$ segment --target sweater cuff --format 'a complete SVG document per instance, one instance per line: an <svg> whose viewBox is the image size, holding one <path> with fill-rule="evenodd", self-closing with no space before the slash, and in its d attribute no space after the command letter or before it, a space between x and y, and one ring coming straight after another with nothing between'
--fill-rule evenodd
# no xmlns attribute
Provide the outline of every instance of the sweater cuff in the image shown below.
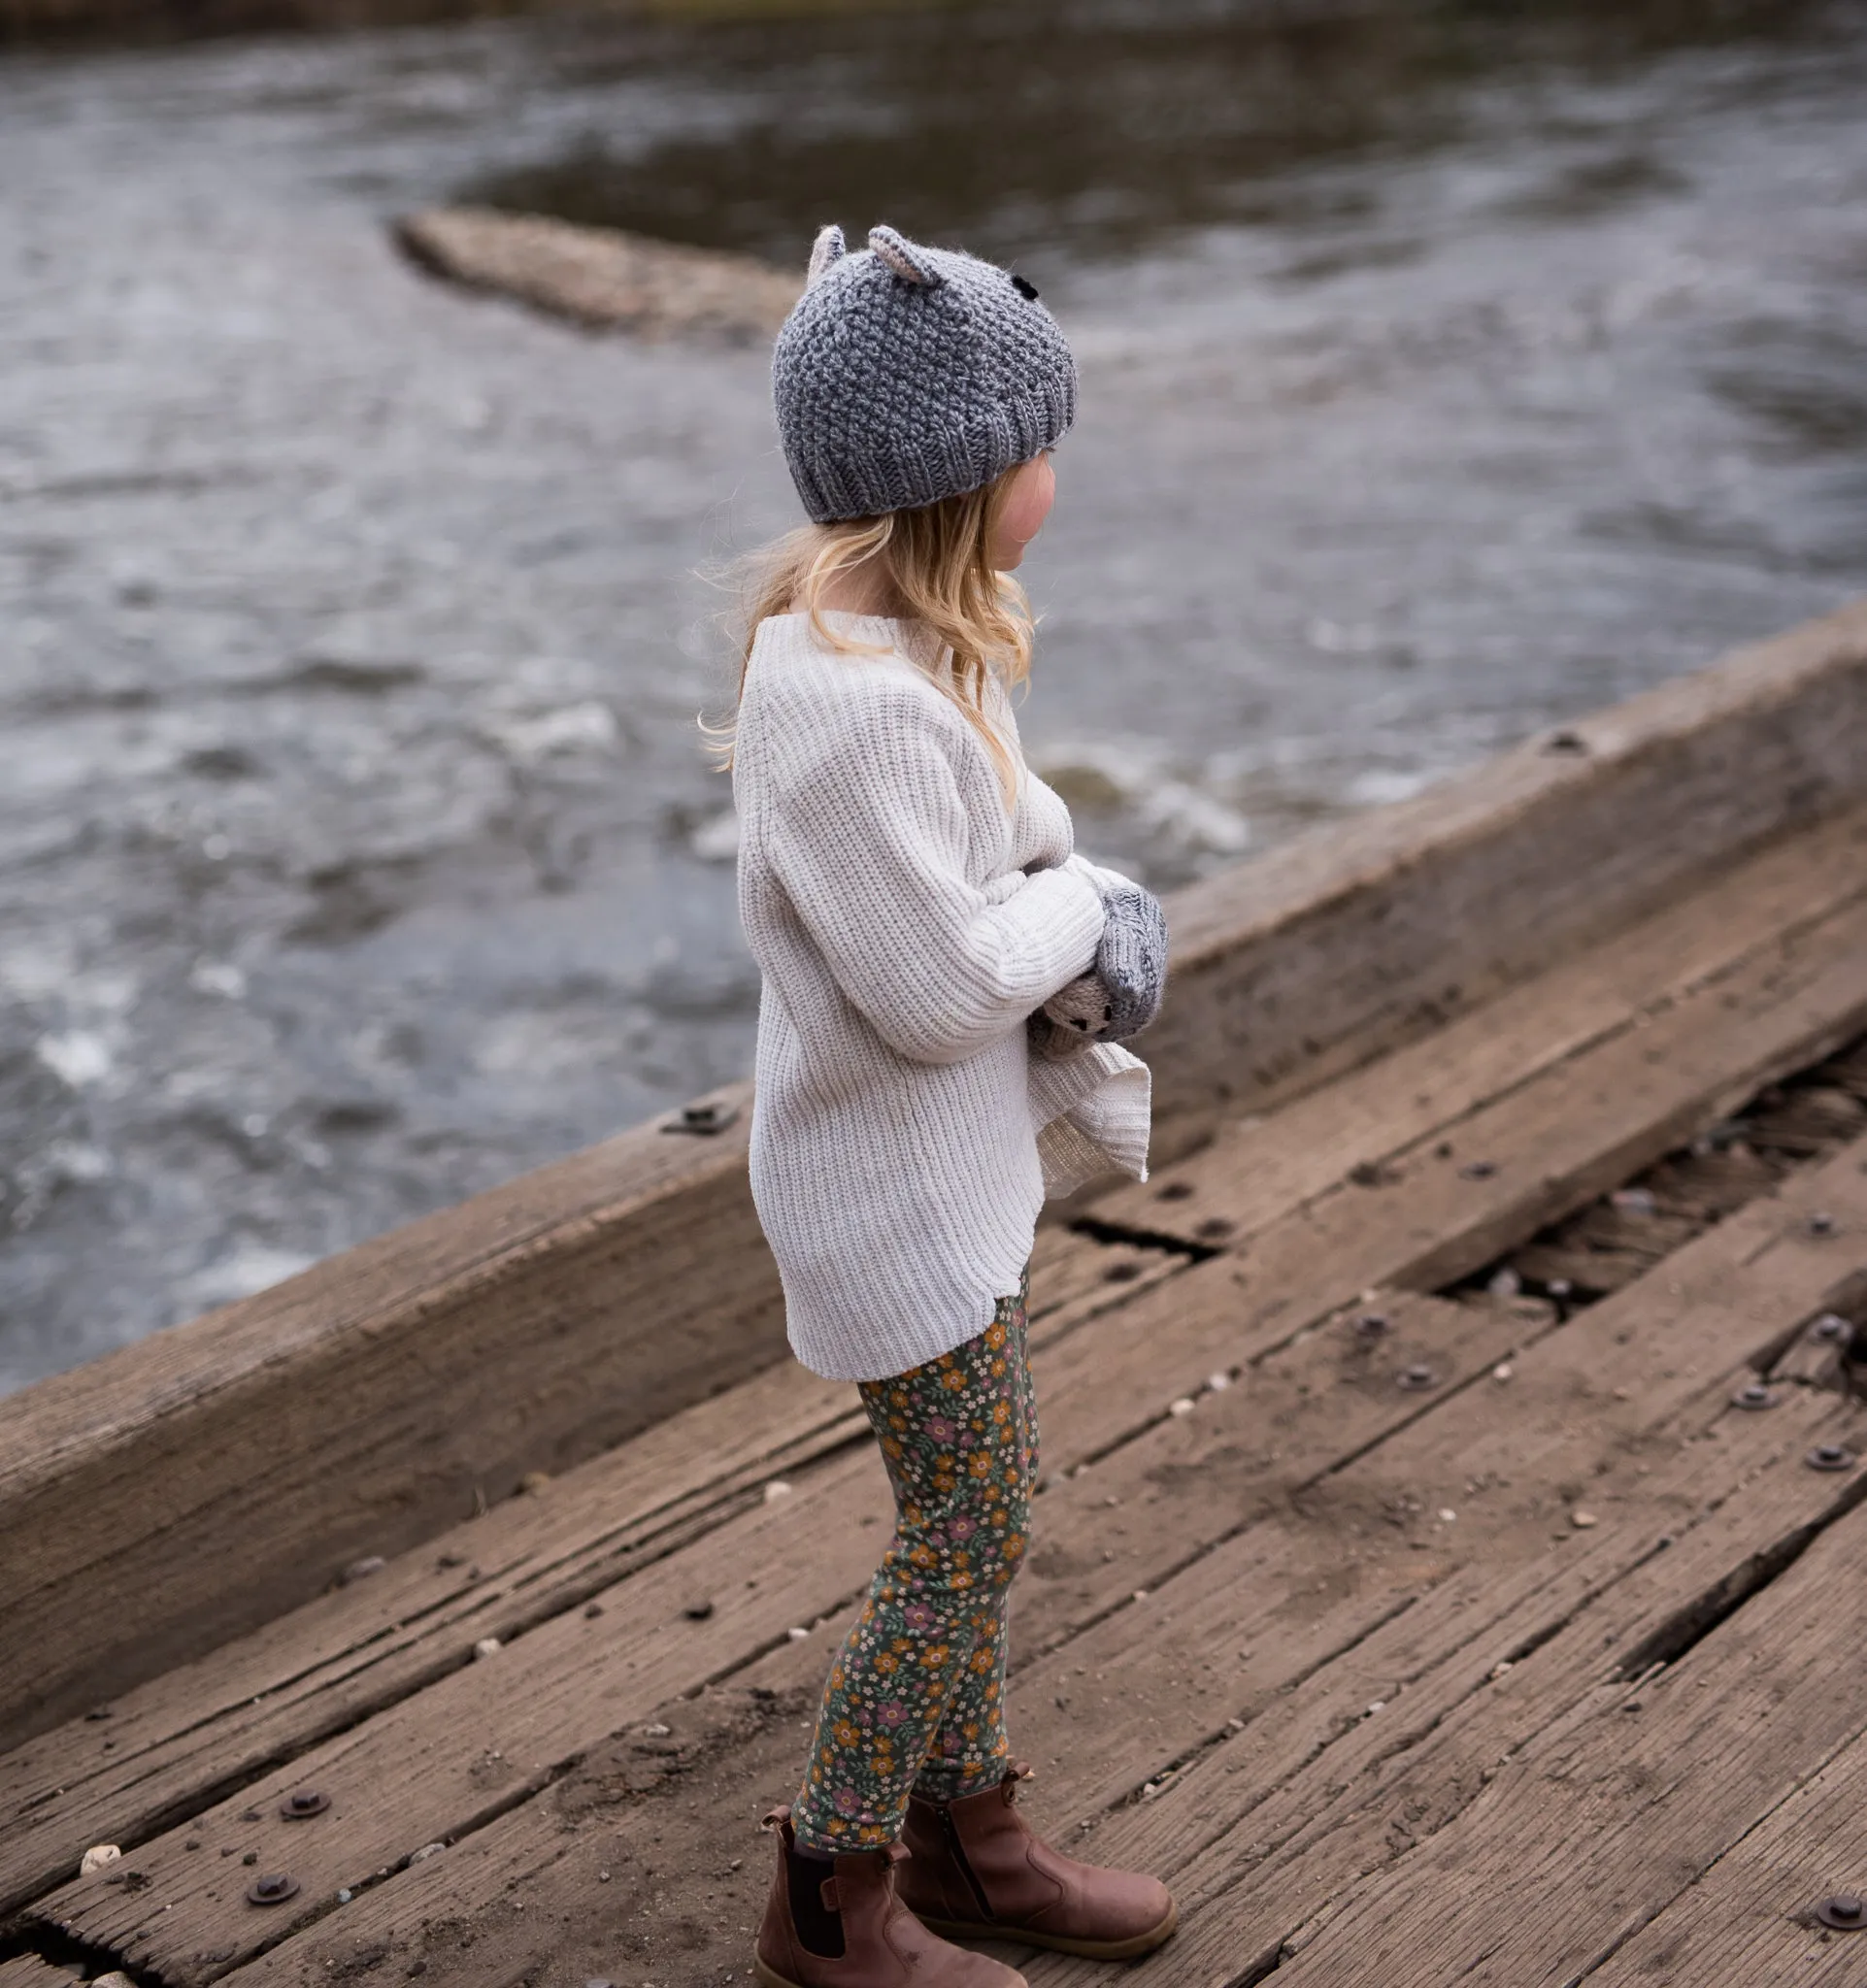
<svg viewBox="0 0 1867 1988"><path fill-rule="evenodd" d="M1087 878L1061 868L1034 874L1004 909L1018 913L1026 942L1041 960L1046 989L1036 1006L1092 968L1103 935L1105 916L1101 894Z"/></svg>

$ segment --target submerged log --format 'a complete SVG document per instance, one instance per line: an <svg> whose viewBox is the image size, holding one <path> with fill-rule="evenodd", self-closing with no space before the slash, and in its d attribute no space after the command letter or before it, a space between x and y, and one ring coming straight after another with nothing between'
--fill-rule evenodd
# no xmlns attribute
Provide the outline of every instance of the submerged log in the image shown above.
<svg viewBox="0 0 1867 1988"><path fill-rule="evenodd" d="M649 338L696 337L742 344L770 337L781 326L800 291L800 280L749 256L664 242L619 230L575 225L551 218L478 208L441 208L403 217L394 228L400 245L421 267L463 285L507 296L587 328L627 330Z"/></svg>

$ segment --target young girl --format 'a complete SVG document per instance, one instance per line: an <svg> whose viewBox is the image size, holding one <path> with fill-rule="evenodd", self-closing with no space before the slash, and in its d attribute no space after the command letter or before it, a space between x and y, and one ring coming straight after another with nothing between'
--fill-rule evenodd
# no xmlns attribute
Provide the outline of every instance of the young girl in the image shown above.
<svg viewBox="0 0 1867 1988"><path fill-rule="evenodd" d="M1032 627L1012 571L1050 509L1050 449L1074 417L1077 377L1067 344L1028 282L963 253L924 248L881 226L854 254L832 226L817 238L806 290L777 341L773 380L786 461L813 523L770 553L742 674L734 751L743 923L763 975L750 1156L753 1196L783 1276L792 1348L817 1374L857 1382L893 1487L898 1522L858 1621L830 1673L800 1793L766 1820L778 1836L778 1868L755 1952L765 1988L1016 1988L1023 1976L944 1937L1006 1938L1111 1960L1150 1951L1173 1932L1175 1906L1158 1881L1071 1861L1033 1834L1015 1804L1019 1778L1003 1731L1007 1589L1026 1550L1038 1442L1026 1353L1025 1273L1041 1201L1113 1166L1146 1177L1148 1070L1113 1041L1152 1019L1165 971L1165 927L1145 891L1074 856L1067 809L1023 764L1008 693L1028 672Z"/></svg>

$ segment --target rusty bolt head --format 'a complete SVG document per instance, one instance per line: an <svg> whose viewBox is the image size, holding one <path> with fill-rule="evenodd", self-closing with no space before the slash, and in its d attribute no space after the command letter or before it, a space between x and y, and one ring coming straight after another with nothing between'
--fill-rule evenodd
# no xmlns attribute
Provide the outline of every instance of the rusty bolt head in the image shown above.
<svg viewBox="0 0 1867 1988"><path fill-rule="evenodd" d="M1354 1321L1354 1329L1358 1336L1368 1339L1377 1339L1386 1334L1390 1328L1390 1322L1386 1315L1378 1311L1367 1311L1358 1315Z"/></svg>
<svg viewBox="0 0 1867 1988"><path fill-rule="evenodd" d="M1822 1900L1815 1907L1816 1917L1823 1924L1837 1930L1850 1931L1867 1930L1867 1902L1853 1894L1836 1894Z"/></svg>
<svg viewBox="0 0 1867 1988"><path fill-rule="evenodd" d="M1731 1398L1732 1406L1742 1410L1758 1411L1771 1408L1778 1405L1779 1398L1776 1392L1760 1381L1755 1381L1739 1388Z"/></svg>
<svg viewBox="0 0 1867 1988"><path fill-rule="evenodd" d="M246 1897L253 1905L266 1905L283 1903L297 1895L300 1889L298 1881L288 1873L275 1872L260 1875L248 1887Z"/></svg>
<svg viewBox="0 0 1867 1988"><path fill-rule="evenodd" d="M329 1806L329 1796L319 1790L307 1788L294 1791L283 1800L280 1806L282 1819L292 1820L306 1819L323 1812Z"/></svg>
<svg viewBox="0 0 1867 1988"><path fill-rule="evenodd" d="M1826 1238L1835 1234L1837 1226L1836 1219L1830 1212L1818 1211L1809 1215L1807 1224L1808 1232L1814 1238Z"/></svg>
<svg viewBox="0 0 1867 1988"><path fill-rule="evenodd" d="M1822 1315L1814 1321L1809 1330L1811 1338L1819 1342L1846 1345L1853 1340L1854 1328L1849 1320L1839 1314L1830 1312Z"/></svg>
<svg viewBox="0 0 1867 1988"><path fill-rule="evenodd" d="M1437 1384L1437 1377L1432 1367L1421 1364L1403 1368L1396 1375L1396 1384L1406 1391L1428 1391Z"/></svg>
<svg viewBox="0 0 1867 1988"><path fill-rule="evenodd" d="M1826 1472L1845 1472L1852 1469L1857 1461L1855 1453L1842 1443L1827 1442L1819 1445L1809 1451L1805 1460L1810 1469Z"/></svg>

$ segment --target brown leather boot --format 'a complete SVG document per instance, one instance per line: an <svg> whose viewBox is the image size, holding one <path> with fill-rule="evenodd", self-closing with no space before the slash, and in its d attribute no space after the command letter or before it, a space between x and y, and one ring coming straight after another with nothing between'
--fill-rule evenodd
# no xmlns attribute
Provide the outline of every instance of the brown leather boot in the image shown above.
<svg viewBox="0 0 1867 1988"><path fill-rule="evenodd" d="M1020 1761L1007 1768L999 1785L945 1805L916 1797L911 1800L903 1838L913 1856L901 1874L900 1894L913 1912L934 1932L955 1938L999 1938L1093 1959L1129 1959L1150 1952L1173 1935L1178 1912L1167 1887L1152 1877L1087 1865L1063 1855L1035 1835L1017 1807L1016 1788L1032 1771Z"/></svg>
<svg viewBox="0 0 1867 1988"><path fill-rule="evenodd" d="M755 1975L764 1988L1029 1988L1023 1975L992 1960L948 1943L924 1928L896 1896L896 1870L910 1855L901 1845L838 1855L831 1864L797 1851L787 1807L781 1806L766 1816L764 1826L777 1836L777 1869L755 1948Z"/></svg>

